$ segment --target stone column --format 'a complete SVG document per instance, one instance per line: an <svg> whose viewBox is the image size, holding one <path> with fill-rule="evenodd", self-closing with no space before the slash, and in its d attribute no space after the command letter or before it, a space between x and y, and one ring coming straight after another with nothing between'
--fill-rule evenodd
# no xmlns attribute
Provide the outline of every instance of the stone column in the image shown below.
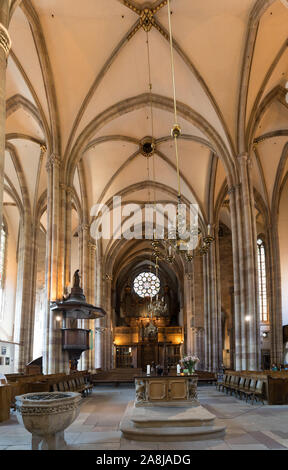
<svg viewBox="0 0 288 470"><path fill-rule="evenodd" d="M60 243L59 249L61 256L59 267L60 274L62 278L62 284L66 290L71 282L71 252L72 230L72 195L73 189L69 186L64 183L60 183L61 205L61 221L63 229L59 235L60 239L59 245Z"/></svg>
<svg viewBox="0 0 288 470"><path fill-rule="evenodd" d="M0 227L2 226L3 206L4 173L5 144L5 133L6 111L6 72L7 60L11 46L11 42L7 28L9 23L9 0L2 0L0 3Z"/></svg>
<svg viewBox="0 0 288 470"><path fill-rule="evenodd" d="M220 263L219 240L219 235L218 237L219 230L219 226L217 225L214 230L215 244L215 249L214 253L216 266L215 265L216 283L216 290L217 312L217 319L218 343L217 347L218 353L218 369L223 363L223 348L222 325L222 312L221 289L221 278Z"/></svg>
<svg viewBox="0 0 288 470"><path fill-rule="evenodd" d="M27 219L29 214L25 213L19 229L19 241L17 257L18 257L17 282L17 292L15 310L15 329L14 338L15 342L20 343L20 346L16 348L15 355L15 370L20 372L24 371L25 365L32 360L33 348L33 333L32 296L33 287L32 278L32 270L33 266L32 261L31 238L32 240L31 218Z"/></svg>
<svg viewBox="0 0 288 470"><path fill-rule="evenodd" d="M105 323L105 331L103 334L103 343L105 363L105 370L109 370L113 367L112 362L112 340L113 342L112 333L112 317L111 313L112 308L111 305L112 283L112 278L108 275L106 278L103 288L103 295L104 293L103 299L105 299L105 306L104 308L106 312L106 317L104 321Z"/></svg>
<svg viewBox="0 0 288 470"><path fill-rule="evenodd" d="M257 239L255 215L255 204L253 192L253 187L251 183L251 174L250 161L247 154L243 153L238 158L240 179L240 183L229 188L231 219L233 254L234 296L234 319L235 335L234 366L236 370L257 370L260 366L260 350L258 292L257 253Z"/></svg>
<svg viewBox="0 0 288 470"><path fill-rule="evenodd" d="M102 288L103 280L102 265L100 249L101 249L101 244L98 243L98 247L96 244L96 262L94 266L95 272L95 304L98 306L102 306ZM98 330L95 331L95 368L103 368L103 333L98 329L103 327L105 323L105 318L103 319L100 318L95 321L95 326Z"/></svg>
<svg viewBox="0 0 288 470"><path fill-rule="evenodd" d="M38 256L39 234L40 223L40 219L36 209L36 202L34 205L33 215L32 236L32 243L30 242L32 246L33 253L32 260L32 276L31 285L32 293L31 304L32 322L31 329L33 332L34 337L35 323L35 316L39 314L35 310L36 306L37 286L37 276ZM46 145L44 144L40 146L40 155L39 162L43 162L47 149Z"/></svg>
<svg viewBox="0 0 288 470"><path fill-rule="evenodd" d="M88 299L91 304L96 305L95 290L94 286L95 284L95 272L96 250L96 244L90 240L89 245L89 295ZM96 320L89 320L89 329L92 330L93 340L93 348L89 350L89 368L93 370L96 367L95 362L95 328Z"/></svg>
<svg viewBox="0 0 288 470"><path fill-rule="evenodd" d="M243 260L241 255L242 251L242 233L238 231L239 223L237 216L237 212L239 212L240 208L237 204L239 203L239 198L240 186L234 186L229 189L228 193L230 198L231 228L232 234L233 267L234 289L234 365L235 370L246 370L246 358L245 354L246 346L246 342L245 331L243 330L244 320L242 322L241 307L241 300L243 297L243 290L241 287L243 283L241 272L243 273ZM240 218L240 225L241 223L241 216Z"/></svg>
<svg viewBox="0 0 288 470"><path fill-rule="evenodd" d="M219 303L218 296L219 290L216 283L220 281L217 276L216 261L216 248L214 242L210 247L208 252L204 257L203 261L204 265L204 275L205 297L205 357L207 369L211 371L217 371L222 361L222 350L218 348L221 344L221 327L219 330L219 326L221 323L221 318L218 317L221 315L221 309L219 309Z"/></svg>
<svg viewBox="0 0 288 470"><path fill-rule="evenodd" d="M47 162L48 181L47 202L47 211L48 215L47 234L46 270L47 309L45 325L45 338L43 356L43 369L44 373L48 374L61 372L65 370L69 364L64 364L63 357L61 339L62 339L61 332L60 323L56 321L55 315L50 309L50 301L61 298L63 294L63 277L60 269L61 265L61 254L60 233L64 230L63 221L61 218L61 205L60 174L60 166L61 160L59 156L52 154Z"/></svg>
<svg viewBox="0 0 288 470"><path fill-rule="evenodd" d="M247 366L249 370L257 370L260 366L260 345L259 328L260 318L259 320L257 269L257 240L255 214L255 204L253 192L253 188L251 182L250 170L251 166L247 153L239 155L238 159L240 168L242 205L243 215L242 225L243 229L243 253L245 262L244 273L246 291L245 314L247 319L246 324L246 335L247 341L246 348Z"/></svg>
<svg viewBox="0 0 288 470"><path fill-rule="evenodd" d="M276 364L283 363L283 344L282 321L282 313L281 294L281 282L280 259L279 247L278 226L278 214L275 214L269 232L270 244L270 254L271 266L270 270L271 296L269 308L269 318L271 326L271 362Z"/></svg>
<svg viewBox="0 0 288 470"><path fill-rule="evenodd" d="M33 353L33 312L32 310L33 284L32 280L33 276L33 258L35 255L35 251L32 242L33 235L32 228L30 211L26 211L24 218L23 225L20 230L23 230L23 234L20 238L19 251L18 255L22 258L22 262L19 268L24 271L22 273L23 276L21 280L22 281L21 292L17 292L21 299L21 317L20 340L21 345L20 352L18 370L23 371L28 362L32 361Z"/></svg>
<svg viewBox="0 0 288 470"><path fill-rule="evenodd" d="M186 272L184 278L184 305L186 321L187 336L186 339L187 343L185 348L188 355L195 353L195 340L193 332L193 328L195 325L195 320L193 306L193 272Z"/></svg>
<svg viewBox="0 0 288 470"><path fill-rule="evenodd" d="M89 230L90 228L88 224L84 222L81 227L82 231L82 266L81 270L82 276L82 288L88 302L90 300L89 297L90 290L89 281L90 276L89 249L90 237ZM81 367L83 371L89 369L89 349L81 354ZM89 320L81 320L81 328L89 329Z"/></svg>
<svg viewBox="0 0 288 470"><path fill-rule="evenodd" d="M187 323L187 354L194 354L199 357L200 361L197 368L201 369L204 368L205 359L204 358L204 352L202 346L202 339L203 327L199 323L199 319L196 314L195 295L195 260L193 260L191 268L191 272L185 274L184 285L184 298L186 311Z"/></svg>

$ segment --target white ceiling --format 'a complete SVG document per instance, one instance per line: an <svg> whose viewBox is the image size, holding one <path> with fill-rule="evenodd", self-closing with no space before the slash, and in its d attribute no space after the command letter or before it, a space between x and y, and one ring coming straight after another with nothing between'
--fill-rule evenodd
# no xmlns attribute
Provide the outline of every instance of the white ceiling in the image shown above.
<svg viewBox="0 0 288 470"><path fill-rule="evenodd" d="M32 6L39 21L38 31L42 32L52 71L47 72L35 26L30 28L25 5L16 9L9 28L12 41L12 53L9 57L7 71L7 100L20 95L31 104L42 122L46 120L51 136L58 127L62 146L58 149L61 158L68 158L78 137L93 120L108 108L133 97L149 92L147 45L147 34L142 28L120 47L120 43L138 19L138 15L118 0L32 0L25 2ZM237 125L239 93L242 73L243 57L251 12L257 0L171 0L173 35L181 49L182 58L174 49L176 88L177 100L198 113L221 139L231 157L235 159L237 152ZM139 154L137 141L152 133L151 110L149 102L140 107L110 119L91 135L84 147L93 139L107 137L105 142L97 143L82 154L82 159L89 207L98 202L105 203L114 195L139 182L138 190L126 194L125 199L147 201L152 193L140 186L141 182L152 181L153 159L149 160L149 176L146 158ZM284 51L262 90L263 80L287 36L288 10L277 0L265 12L258 29L248 86L246 121L247 125L257 96L259 106L269 91L288 80L288 53ZM48 186L44 160L40 163L40 142L49 140L27 107L17 106L7 115L6 134L13 134L10 143L15 146L23 171L32 209ZM181 140L179 146L182 192L192 203L196 198L207 220L207 194L210 177L212 140L207 147L203 141ZM172 196L162 188L166 186L177 190L174 149L171 140L166 141L174 122L173 113L163 108L153 107L153 137L160 140L156 147L162 156L155 155L155 182L162 186L157 191L157 197L168 200ZM253 177L255 186L267 204L271 203L276 172L286 138L276 136L258 144L259 162L254 162ZM150 55L152 93L172 99L172 91L169 42L153 27L148 34ZM281 129L287 129L287 108L275 100L261 118L253 138ZM209 140L204 131L181 116L179 120L184 135ZM18 175L7 151L5 171L23 203ZM219 154L214 192L215 203L226 176L223 163ZM161 26L168 29L167 6L154 15ZM75 172L74 185L80 201L82 197L78 176ZM119 46L118 50L106 71L103 67ZM51 98L54 90L58 108L54 110ZM137 0L133 2L140 7L148 2ZM121 136L113 140L109 136ZM74 228L78 224L74 216ZM98 76L98 85L93 86Z"/></svg>

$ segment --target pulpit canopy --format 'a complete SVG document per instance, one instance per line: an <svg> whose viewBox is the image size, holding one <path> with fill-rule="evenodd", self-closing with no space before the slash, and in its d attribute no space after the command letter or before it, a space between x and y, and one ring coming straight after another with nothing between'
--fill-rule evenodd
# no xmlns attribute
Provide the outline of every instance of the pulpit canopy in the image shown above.
<svg viewBox="0 0 288 470"><path fill-rule="evenodd" d="M80 281L79 270L74 272L74 277L73 286L71 292L67 298L63 297L62 300L57 300L51 303L51 310L55 312L63 312L67 318L76 319L83 319L92 320L103 317L107 314L101 307L97 307L93 305L86 302L86 298L80 285Z"/></svg>

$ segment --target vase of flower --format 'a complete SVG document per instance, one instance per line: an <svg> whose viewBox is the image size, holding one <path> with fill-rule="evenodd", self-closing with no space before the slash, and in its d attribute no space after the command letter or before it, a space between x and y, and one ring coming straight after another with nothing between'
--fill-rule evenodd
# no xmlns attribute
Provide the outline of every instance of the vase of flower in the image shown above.
<svg viewBox="0 0 288 470"><path fill-rule="evenodd" d="M195 372L195 367L198 362L199 362L199 358L195 355L186 355L181 361L182 364L185 370L186 369L188 371L188 375L193 375Z"/></svg>

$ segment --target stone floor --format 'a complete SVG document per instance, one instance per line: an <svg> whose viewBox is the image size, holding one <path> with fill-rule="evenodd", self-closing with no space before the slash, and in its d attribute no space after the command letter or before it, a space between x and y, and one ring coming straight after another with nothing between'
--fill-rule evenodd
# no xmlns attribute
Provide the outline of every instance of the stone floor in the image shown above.
<svg viewBox="0 0 288 470"><path fill-rule="evenodd" d="M69 449L78 450L196 450L283 450L288 449L288 406L270 406L257 403L252 405L233 397L228 396L215 390L215 386L201 386L197 389L201 404L217 417L215 424L222 423L228 427L224 439L201 441L172 443L128 441L122 438L119 429L119 424L129 401L134 399L134 386L123 386L116 387L112 386L97 386L91 395L84 400L77 420L66 430L65 434ZM18 422L16 415L12 413L10 420L0 424L0 450L30 450L31 436Z"/></svg>

